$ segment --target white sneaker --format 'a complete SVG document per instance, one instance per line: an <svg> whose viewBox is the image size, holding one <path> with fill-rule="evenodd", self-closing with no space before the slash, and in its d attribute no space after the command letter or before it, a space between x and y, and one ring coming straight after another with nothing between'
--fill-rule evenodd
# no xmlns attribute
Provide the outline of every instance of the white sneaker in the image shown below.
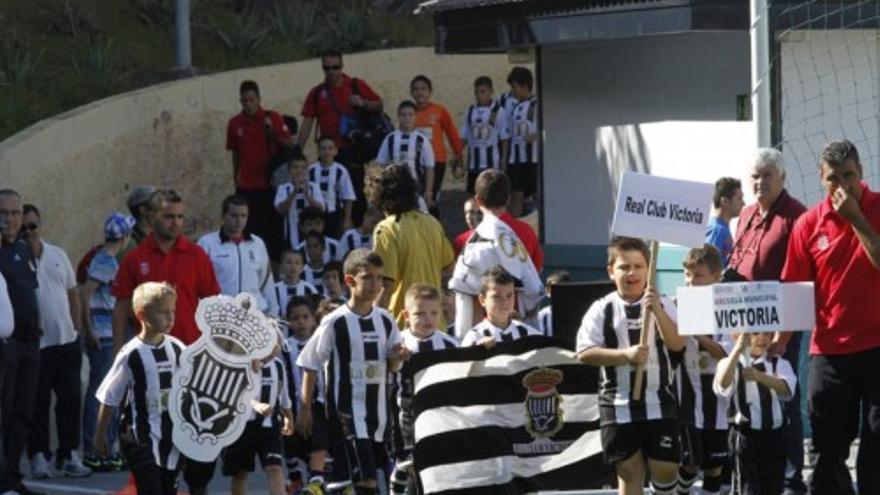
<svg viewBox="0 0 880 495"><path fill-rule="evenodd" d="M79 452L73 450L70 454L70 459L66 460L61 467L60 470L65 476L78 478L82 477L86 477L92 474L92 469L86 466L84 466L81 458Z"/></svg>
<svg viewBox="0 0 880 495"><path fill-rule="evenodd" d="M38 452L31 457L31 474L34 479L47 479L52 478L52 474L49 463L42 452Z"/></svg>

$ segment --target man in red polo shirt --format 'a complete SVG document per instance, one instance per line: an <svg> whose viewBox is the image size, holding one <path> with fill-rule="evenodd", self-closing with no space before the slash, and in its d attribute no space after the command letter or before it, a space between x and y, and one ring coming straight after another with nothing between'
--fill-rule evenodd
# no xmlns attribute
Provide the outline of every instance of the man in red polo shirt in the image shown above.
<svg viewBox="0 0 880 495"><path fill-rule="evenodd" d="M240 101L243 111L230 119L227 129L226 148L232 152L233 175L237 194L245 198L249 206L248 231L257 235L265 241L271 258L277 260L283 247L283 219L274 207L274 193L271 188L268 165L271 157L283 149L290 149L296 145L279 112L262 109L259 87L254 81L246 80L240 84Z"/></svg>
<svg viewBox="0 0 880 495"><path fill-rule="evenodd" d="M810 347L809 413L813 434L813 447L817 455L815 469L809 482L811 494L852 494L852 482L845 461L861 424L859 453L857 459L858 492L864 494L880 494L880 378L880 236L880 194L873 192L862 182L863 172L856 147L846 139L829 143L820 155L820 179L829 196L798 219L792 232L782 276L784 281L811 281L815 282L816 320Z"/></svg>
<svg viewBox="0 0 880 495"><path fill-rule="evenodd" d="M198 339L201 334L195 323L195 311L200 299L219 294L220 289L210 260L202 248L188 240L182 233L184 214L184 205L180 196L171 189L157 193L162 195L161 207L152 219L152 232L133 250L126 255L121 264L112 288L112 294L116 299L113 315L113 346L116 353L124 343L124 334L127 323L132 314L131 298L135 288L142 283L149 281L162 281L170 283L178 291L174 325L170 333L188 345Z"/></svg>
<svg viewBox="0 0 880 495"><path fill-rule="evenodd" d="M334 138L338 151L336 160L348 169L357 197L353 210L353 217L356 225L360 224L366 204L363 192L364 179L363 162L358 157L364 155L356 151L355 144L346 136L351 130L351 120L357 111L383 112L383 101L366 82L359 78L353 78L343 72L343 55L337 50L329 50L322 54L321 62L325 80L311 89L303 104L301 112L303 119L298 141L300 147L304 147L310 137L316 119L318 124L316 138L326 136Z"/></svg>

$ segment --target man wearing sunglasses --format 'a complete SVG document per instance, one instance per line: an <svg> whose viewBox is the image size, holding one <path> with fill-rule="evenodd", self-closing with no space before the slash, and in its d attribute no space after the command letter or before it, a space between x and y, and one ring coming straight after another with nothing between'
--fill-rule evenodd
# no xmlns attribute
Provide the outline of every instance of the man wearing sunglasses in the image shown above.
<svg viewBox="0 0 880 495"><path fill-rule="evenodd" d="M12 490L21 494L34 493L24 486L18 460L24 451L33 417L40 357L39 346L42 333L37 298L37 270L35 260L28 245L19 236L23 221L23 204L21 195L13 189L0 189L0 272L6 280L14 317L14 328L12 336L0 343L0 373L2 377L2 443L0 453L0 493Z"/></svg>
<svg viewBox="0 0 880 495"><path fill-rule="evenodd" d="M353 78L343 72L343 54L336 50L330 50L322 54L321 59L324 81L312 88L305 100L301 112L303 119L298 139L299 144L302 148L309 140L316 120L317 124L316 138L326 136L332 137L335 141L338 151L336 159L348 169L357 197L354 207L355 224L359 224L366 204L363 195L363 171L355 145L348 137L353 117L357 111L381 112L383 108L383 101L366 82L359 78Z"/></svg>

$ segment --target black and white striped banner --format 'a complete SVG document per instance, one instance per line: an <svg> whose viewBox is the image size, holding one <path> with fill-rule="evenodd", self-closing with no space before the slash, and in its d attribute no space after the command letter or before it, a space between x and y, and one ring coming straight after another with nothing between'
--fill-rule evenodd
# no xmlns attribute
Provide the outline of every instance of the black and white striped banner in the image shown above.
<svg viewBox="0 0 880 495"><path fill-rule="evenodd" d="M595 370L576 361L574 353L564 349L561 341L543 337L529 337L488 350L480 346L415 354L403 371L414 378L413 412L415 419L415 438L414 462L426 494L518 494L549 490L571 490L595 486L608 472L602 459L599 435Z"/></svg>

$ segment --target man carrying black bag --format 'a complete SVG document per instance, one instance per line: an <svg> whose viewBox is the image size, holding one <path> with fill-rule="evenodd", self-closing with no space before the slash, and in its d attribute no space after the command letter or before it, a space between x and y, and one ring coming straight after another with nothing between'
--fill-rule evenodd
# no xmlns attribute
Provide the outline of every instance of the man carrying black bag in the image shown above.
<svg viewBox="0 0 880 495"><path fill-rule="evenodd" d="M283 220L273 206L274 195L270 178L271 174L270 163L277 161L295 147L295 142L281 114L261 108L259 87L254 81L246 80L241 83L239 92L242 112L231 119L228 125L226 147L232 151L233 174L235 183L236 193L246 198L249 205L248 231L257 235L264 240L271 258L277 261L283 246Z"/></svg>

